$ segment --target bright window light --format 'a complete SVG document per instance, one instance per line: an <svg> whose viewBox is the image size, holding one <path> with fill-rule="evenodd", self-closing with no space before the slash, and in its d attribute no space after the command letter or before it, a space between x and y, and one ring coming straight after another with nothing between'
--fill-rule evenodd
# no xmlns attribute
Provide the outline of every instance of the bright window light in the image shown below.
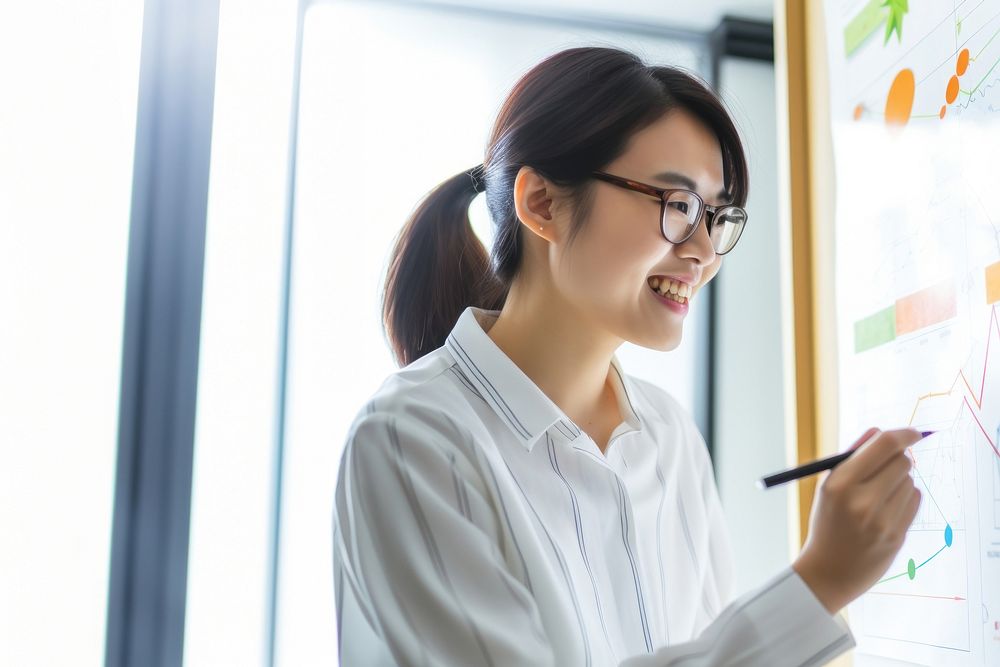
<svg viewBox="0 0 1000 667"><path fill-rule="evenodd" d="M137 0L91 0L86 3L57 0L43 3L9 2L0 4L0 310L0 535L0 663L7 665L103 665L116 460L122 335L143 3Z"/></svg>

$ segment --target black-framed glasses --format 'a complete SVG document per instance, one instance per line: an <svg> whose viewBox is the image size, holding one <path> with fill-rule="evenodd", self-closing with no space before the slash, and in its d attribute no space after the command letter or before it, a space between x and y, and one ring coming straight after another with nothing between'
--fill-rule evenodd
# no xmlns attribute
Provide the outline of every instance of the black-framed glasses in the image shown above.
<svg viewBox="0 0 1000 667"><path fill-rule="evenodd" d="M710 238L716 254L723 255L732 250L741 236L748 217L746 210L740 206L729 204L717 206L707 205L699 194L687 189L661 188L600 171L593 171L592 176L626 189L642 193L657 198L660 202L660 222L661 234L669 243L680 244L693 236L704 212Z"/></svg>

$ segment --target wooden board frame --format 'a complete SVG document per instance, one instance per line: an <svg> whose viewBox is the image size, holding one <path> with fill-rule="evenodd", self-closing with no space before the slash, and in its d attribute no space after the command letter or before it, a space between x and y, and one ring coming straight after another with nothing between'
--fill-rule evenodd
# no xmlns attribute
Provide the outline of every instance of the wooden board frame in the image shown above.
<svg viewBox="0 0 1000 667"><path fill-rule="evenodd" d="M781 208L789 238L788 274L790 278L792 371L787 393L791 396L789 434L791 463L803 462L838 451L837 336L834 284L834 219L835 186L829 105L829 82L822 2L814 0L775 0L775 59L778 96L779 134L783 141L779 156L782 179ZM792 549L795 553L805 541L817 477L798 482L794 496Z"/></svg>

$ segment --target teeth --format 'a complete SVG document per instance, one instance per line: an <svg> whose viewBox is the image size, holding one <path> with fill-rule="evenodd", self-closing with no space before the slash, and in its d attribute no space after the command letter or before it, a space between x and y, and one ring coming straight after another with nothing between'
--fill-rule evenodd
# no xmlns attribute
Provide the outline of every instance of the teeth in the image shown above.
<svg viewBox="0 0 1000 667"><path fill-rule="evenodd" d="M692 294L692 289L689 285L665 278L654 277L649 280L649 285L656 291L663 296L679 302L684 303L689 299Z"/></svg>

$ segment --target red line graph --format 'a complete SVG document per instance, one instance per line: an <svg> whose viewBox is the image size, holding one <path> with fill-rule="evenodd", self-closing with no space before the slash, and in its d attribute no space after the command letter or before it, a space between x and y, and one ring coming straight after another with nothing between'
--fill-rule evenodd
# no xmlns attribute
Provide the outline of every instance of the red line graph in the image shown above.
<svg viewBox="0 0 1000 667"><path fill-rule="evenodd" d="M986 438L987 442L995 454L1000 458L1000 450L990 434L984 427L976 411L981 411L986 382L986 376L988 368L990 349L994 331L1000 340L1000 320L997 316L997 309L994 305L991 309L990 319L987 329L987 339L981 381L978 394L973 388L963 370L959 370L951 386L947 391L933 392L918 397L915 404L909 420L908 425L912 425L921 402L932 398L952 395L960 379L968 392L963 395L963 402ZM976 409L971 406L974 402ZM969 399L970 395L972 399L971 404Z"/></svg>
<svg viewBox="0 0 1000 667"><path fill-rule="evenodd" d="M988 443L999 458L1000 456L1000 449L998 449L997 444L993 442L992 438L983 426L981 421L969 403L967 397L963 397L964 403L969 409L970 413L984 435Z"/></svg>

